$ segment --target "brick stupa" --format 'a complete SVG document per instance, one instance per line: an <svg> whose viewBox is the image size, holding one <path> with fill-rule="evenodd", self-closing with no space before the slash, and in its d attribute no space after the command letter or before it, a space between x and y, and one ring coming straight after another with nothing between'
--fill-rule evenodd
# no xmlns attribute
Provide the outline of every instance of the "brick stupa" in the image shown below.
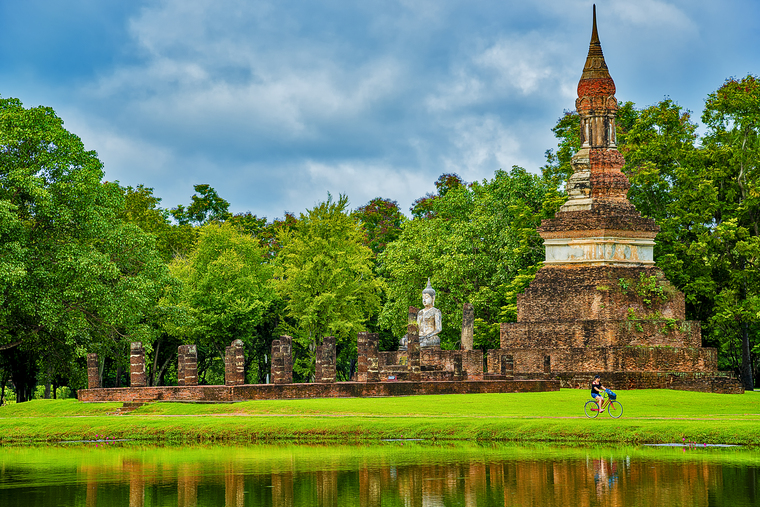
<svg viewBox="0 0 760 507"><path fill-rule="evenodd" d="M595 373L604 373L605 380L619 388L668 387L727 392L737 392L734 379L718 376L716 349L702 347L700 322L685 320L685 296L673 286L655 265L653 255L654 240L659 230L653 219L642 217L627 198L630 182L621 169L626 162L616 146L615 120L618 104L615 95L615 85L606 65L598 35L594 8L592 35L587 59L577 89L576 109L580 117L582 147L572 158L574 173L565 186L569 198L553 219L544 220L538 230L545 244L545 262L528 288L517 299L517 323L501 323L500 351L489 351L489 373L521 376L549 376L560 379L566 387L586 387Z"/></svg>

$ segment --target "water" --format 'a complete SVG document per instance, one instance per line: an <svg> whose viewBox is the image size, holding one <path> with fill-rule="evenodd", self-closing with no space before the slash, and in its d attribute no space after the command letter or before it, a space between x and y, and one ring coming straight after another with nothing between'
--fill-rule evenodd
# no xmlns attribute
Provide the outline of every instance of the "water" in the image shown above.
<svg viewBox="0 0 760 507"><path fill-rule="evenodd" d="M416 442L392 442L369 446L327 445L285 445L159 447L122 443L88 442L45 447L4 447L0 453L0 503L3 507L92 506L327 506L585 506L608 505L671 506L760 506L760 451L737 448L662 448L640 447L620 448L566 448L543 446L457 444L444 445Z"/></svg>

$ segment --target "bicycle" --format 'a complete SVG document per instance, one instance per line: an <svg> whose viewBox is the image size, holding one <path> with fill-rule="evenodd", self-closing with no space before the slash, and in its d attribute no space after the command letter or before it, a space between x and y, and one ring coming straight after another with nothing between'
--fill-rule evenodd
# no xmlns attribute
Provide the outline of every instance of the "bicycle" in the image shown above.
<svg viewBox="0 0 760 507"><path fill-rule="evenodd" d="M607 411L611 417L616 419L622 416L623 410L622 404L615 400L609 400L607 393L602 392L603 400L601 406L601 411L607 410ZM595 400L590 400L585 403L584 408L584 412L588 418L596 418L599 414L600 410L599 406Z"/></svg>

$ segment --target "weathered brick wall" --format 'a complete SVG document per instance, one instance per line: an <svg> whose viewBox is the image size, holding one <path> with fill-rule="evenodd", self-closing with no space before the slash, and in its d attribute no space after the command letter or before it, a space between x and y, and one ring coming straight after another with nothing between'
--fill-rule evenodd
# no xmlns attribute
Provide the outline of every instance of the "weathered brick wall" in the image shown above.
<svg viewBox="0 0 760 507"><path fill-rule="evenodd" d="M316 361L315 382L320 383L332 383L336 381L336 342L334 337L330 336L323 338L322 344L317 346L316 351Z"/></svg>
<svg viewBox="0 0 760 507"><path fill-rule="evenodd" d="M85 402L94 402L117 401L121 402L142 401L165 401L222 402L268 399L295 399L312 398L401 396L444 394L461 394L558 391L561 383L556 380L529 380L509 381L497 380L495 381L462 381L456 382L446 381L412 382L403 381L389 382L347 382L325 383L269 384L234 386L178 386L131 388L91 389L78 391L79 400Z"/></svg>
<svg viewBox="0 0 760 507"><path fill-rule="evenodd" d="M271 379L273 384L288 384L292 383L292 337L284 335L278 340L272 341L271 354Z"/></svg>
<svg viewBox="0 0 760 507"><path fill-rule="evenodd" d="M90 389L97 389L101 387L100 383L99 366L99 362L98 355L94 353L88 353L87 356L88 387Z"/></svg>
<svg viewBox="0 0 760 507"><path fill-rule="evenodd" d="M651 389L666 389L685 390L726 394L740 394L744 392L741 382L729 373L725 372L597 372L601 374L603 384L607 387L616 390ZM548 378L559 380L563 388L589 389L595 373L591 372L554 372ZM539 378L535 375L518 375L518 378L532 379Z"/></svg>
<svg viewBox="0 0 760 507"><path fill-rule="evenodd" d="M145 366L145 356L143 347L141 342L132 342L130 346L130 387L145 387L147 384L147 380Z"/></svg>
<svg viewBox="0 0 760 507"><path fill-rule="evenodd" d="M684 295L673 286L657 267L568 266L554 267L545 266L539 270L535 278L524 292L517 297L518 322L537 321L614 320L626 320L629 316L629 308L640 317L652 316L658 314L663 318L685 319L685 308ZM649 298L650 304L645 303L643 297L638 295L635 288L642 273L646 276L656 276L667 298L664 302L658 298ZM621 288L620 283L621 278L631 285L626 289Z"/></svg>
<svg viewBox="0 0 760 507"><path fill-rule="evenodd" d="M547 356L550 367L548 372L561 371L592 372L636 371L667 372L715 372L717 368L717 357L716 350L711 348L632 347L590 347L588 348L521 348L501 349L494 354L493 362L500 355L511 355L514 360L514 371L516 375L524 373L547 373ZM489 372L498 373L499 365L489 363Z"/></svg>
<svg viewBox="0 0 760 507"><path fill-rule="evenodd" d="M466 375L467 380L483 380L483 354L482 350L463 350L461 353L463 371Z"/></svg>
<svg viewBox="0 0 760 507"><path fill-rule="evenodd" d="M375 382L379 380L379 366L378 347L379 333L359 332L357 338L358 359L357 364L357 380L360 382Z"/></svg>
<svg viewBox="0 0 760 507"><path fill-rule="evenodd" d="M538 347L562 347L640 346L701 347L701 324L697 321L689 321L681 322L673 326L669 321L663 320L622 321L579 320L559 322L554 321L502 323L500 336L501 348Z"/></svg>

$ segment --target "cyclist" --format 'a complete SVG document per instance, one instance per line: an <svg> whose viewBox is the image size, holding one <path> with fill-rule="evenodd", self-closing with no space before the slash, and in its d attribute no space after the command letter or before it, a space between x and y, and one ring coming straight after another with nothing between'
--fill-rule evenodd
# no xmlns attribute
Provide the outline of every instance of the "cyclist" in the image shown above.
<svg viewBox="0 0 760 507"><path fill-rule="evenodd" d="M596 374L591 384L591 396L596 402L599 408L599 413L604 412L602 407L603 399L602 392L607 389L602 385L600 375Z"/></svg>

